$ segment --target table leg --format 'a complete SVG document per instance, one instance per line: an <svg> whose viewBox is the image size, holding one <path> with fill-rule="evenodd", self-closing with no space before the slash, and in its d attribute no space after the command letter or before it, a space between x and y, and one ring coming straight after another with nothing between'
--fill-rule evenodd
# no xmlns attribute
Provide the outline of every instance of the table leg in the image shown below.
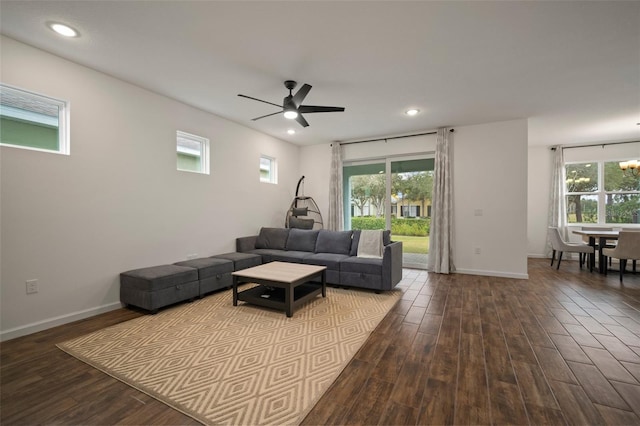
<svg viewBox="0 0 640 426"><path fill-rule="evenodd" d="M607 266L605 259L605 257L602 252L603 247L606 245L606 238L600 236L599 241L599 273L604 274L606 270Z"/></svg>
<svg viewBox="0 0 640 426"><path fill-rule="evenodd" d="M326 297L326 269L322 271L322 297Z"/></svg>
<svg viewBox="0 0 640 426"><path fill-rule="evenodd" d="M237 306L238 300L238 291L237 287L238 283L238 278L235 276L233 276L233 287L232 285L233 291L233 306Z"/></svg>
<svg viewBox="0 0 640 426"><path fill-rule="evenodd" d="M589 245L593 247L594 249L593 253L590 254L590 261L593 268L595 265L596 256L595 249L596 245L595 241L595 237L591 237L590 235L589 240Z"/></svg>
<svg viewBox="0 0 640 426"><path fill-rule="evenodd" d="M290 316L291 318L293 313L294 291L293 286L290 284L286 286L285 291L285 304L286 316L290 318Z"/></svg>

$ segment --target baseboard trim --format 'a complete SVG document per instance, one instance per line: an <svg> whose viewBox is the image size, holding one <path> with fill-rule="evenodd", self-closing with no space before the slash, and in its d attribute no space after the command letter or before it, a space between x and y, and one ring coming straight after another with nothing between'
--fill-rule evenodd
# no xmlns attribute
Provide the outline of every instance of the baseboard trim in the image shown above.
<svg viewBox="0 0 640 426"><path fill-rule="evenodd" d="M0 331L0 341L4 341L31 334L51 328L94 316L121 308L122 304L117 302L92 308L60 316L17 327L7 330Z"/></svg>
<svg viewBox="0 0 640 426"><path fill-rule="evenodd" d="M528 273L521 274L515 273L508 273L496 271L477 270L467 269L456 269L456 273L472 275L486 276L501 277L506 278L525 279L529 279Z"/></svg>

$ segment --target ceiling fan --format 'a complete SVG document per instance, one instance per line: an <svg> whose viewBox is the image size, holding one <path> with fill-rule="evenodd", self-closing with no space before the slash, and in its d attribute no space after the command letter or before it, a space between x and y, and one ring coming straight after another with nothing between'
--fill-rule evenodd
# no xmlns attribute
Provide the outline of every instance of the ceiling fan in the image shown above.
<svg viewBox="0 0 640 426"><path fill-rule="evenodd" d="M261 116L251 119L254 121L277 114L284 113L285 118L294 119L303 127L307 127L310 125L301 114L327 112L341 112L345 111L345 107L320 106L302 105L302 102L312 88L311 85L305 84L293 95L292 90L297 86L297 82L292 80L288 80L283 83L289 91L289 95L283 99L283 104L281 105L241 94L237 94L240 97L246 98L272 105L283 109L277 112Z"/></svg>

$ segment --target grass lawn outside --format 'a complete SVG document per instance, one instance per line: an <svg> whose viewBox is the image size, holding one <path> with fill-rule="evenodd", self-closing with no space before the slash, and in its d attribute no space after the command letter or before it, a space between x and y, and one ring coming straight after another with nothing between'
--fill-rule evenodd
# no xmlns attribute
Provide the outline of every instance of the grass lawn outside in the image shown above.
<svg viewBox="0 0 640 426"><path fill-rule="evenodd" d="M429 242L429 237L408 236L400 235L392 235L391 239L394 241L403 241L403 252L407 253L428 254Z"/></svg>

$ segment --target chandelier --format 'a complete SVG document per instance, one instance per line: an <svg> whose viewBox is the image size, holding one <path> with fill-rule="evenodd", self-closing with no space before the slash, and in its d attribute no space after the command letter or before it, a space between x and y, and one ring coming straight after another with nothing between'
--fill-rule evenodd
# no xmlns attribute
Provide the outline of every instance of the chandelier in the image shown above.
<svg viewBox="0 0 640 426"><path fill-rule="evenodd" d="M628 160L630 161L619 162L619 166L625 176L630 177L636 177L640 175L640 165L637 160Z"/></svg>

